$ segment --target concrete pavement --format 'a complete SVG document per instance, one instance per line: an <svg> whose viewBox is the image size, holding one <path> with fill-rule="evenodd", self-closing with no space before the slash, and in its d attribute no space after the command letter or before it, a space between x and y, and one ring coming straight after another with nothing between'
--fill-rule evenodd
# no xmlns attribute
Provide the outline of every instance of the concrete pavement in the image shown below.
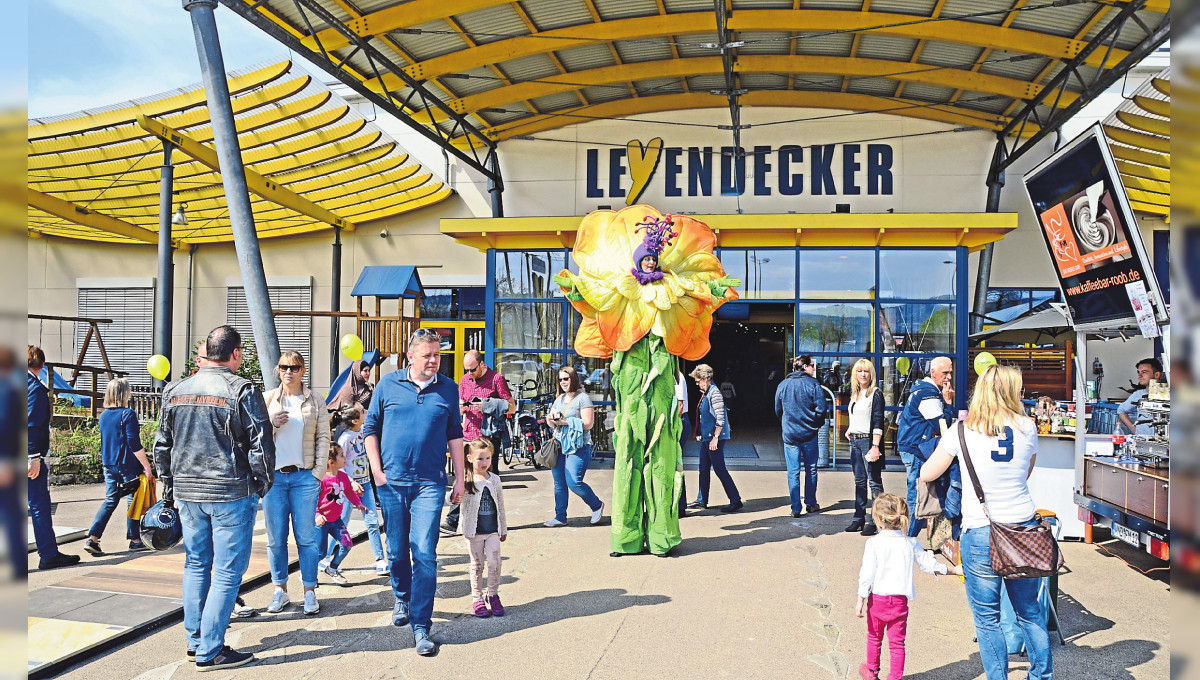
<svg viewBox="0 0 1200 680"><path fill-rule="evenodd" d="M747 505L742 512L727 516L711 510L683 519L684 543L666 560L649 556L608 557L609 525L588 527L586 506L572 495L569 526L551 530L540 525L553 514L552 482L548 471L503 470L510 536L504 544L501 594L508 616L480 620L471 616L466 548L461 537L443 538L439 545L439 596L435 603L433 638L442 645L436 658L417 657L410 631L390 625L391 594L385 580L374 575L369 548L360 543L343 564L350 586L320 585L321 615L309 619L294 611L233 622L227 644L257 654L257 663L218 675L233 678L462 678L479 676L533 678L855 678L864 656L865 624L852 613L864 537L843 533L851 514L852 480L848 472L822 472L819 497L826 510L794 520L788 512L784 473L742 470L733 473ZM1062 545L1071 574L1061 577L1060 617L1068 645L1055 648L1056 679L1165 678L1169 674L1168 577L1161 571L1146 576L1120 561L1144 569L1163 565L1113 540L1101 547L1070 543ZM983 677L970 615L959 579L918 574L908 633L906 678L959 680ZM182 626L176 622L67 670L61 678L190 678L195 671L183 661ZM72 512L92 513L102 494L100 486L53 490L62 522L80 526ZM586 478L604 501L611 496L612 470L597 469ZM31 572L30 586L36 588L93 564L86 555L81 567L42 574ZM264 608L271 595L269 586L246 593L249 604ZM1024 678L1025 660L1013 656L1011 678ZM888 472L885 488L901 490L904 476ZM688 471L687 485L694 495L697 473ZM714 504L724 500L714 479ZM80 542L63 547L79 553Z"/></svg>

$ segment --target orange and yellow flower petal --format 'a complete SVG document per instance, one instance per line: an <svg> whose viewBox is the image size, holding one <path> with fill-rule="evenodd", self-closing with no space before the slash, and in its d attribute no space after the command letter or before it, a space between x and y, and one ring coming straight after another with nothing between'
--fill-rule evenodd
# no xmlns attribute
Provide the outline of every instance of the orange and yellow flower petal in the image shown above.
<svg viewBox="0 0 1200 680"><path fill-rule="evenodd" d="M603 339L596 320L585 318L579 327L576 336L574 346L575 352L581 356L593 358L608 358L612 356L613 350Z"/></svg>

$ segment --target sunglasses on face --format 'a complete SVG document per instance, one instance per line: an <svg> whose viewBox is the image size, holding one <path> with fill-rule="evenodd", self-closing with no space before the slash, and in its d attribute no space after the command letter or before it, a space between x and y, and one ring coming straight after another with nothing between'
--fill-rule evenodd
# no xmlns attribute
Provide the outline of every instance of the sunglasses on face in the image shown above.
<svg viewBox="0 0 1200 680"><path fill-rule="evenodd" d="M297 372L302 371L304 367L299 365L279 365L277 369L281 372Z"/></svg>
<svg viewBox="0 0 1200 680"><path fill-rule="evenodd" d="M560 377L559 380L561 382L570 382L571 378L569 377Z"/></svg>

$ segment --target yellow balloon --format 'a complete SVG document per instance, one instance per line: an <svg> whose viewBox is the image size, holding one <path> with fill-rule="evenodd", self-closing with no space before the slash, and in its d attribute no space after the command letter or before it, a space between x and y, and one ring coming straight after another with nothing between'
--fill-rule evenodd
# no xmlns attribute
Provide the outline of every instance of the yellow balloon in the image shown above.
<svg viewBox="0 0 1200 680"><path fill-rule="evenodd" d="M164 356L159 354L155 354L148 359L146 367L149 374L153 377L159 380L165 380L168 376L170 372L170 361Z"/></svg>
<svg viewBox="0 0 1200 680"><path fill-rule="evenodd" d="M896 361L896 368L901 375L907 375L911 367L911 360L907 357L901 356Z"/></svg>
<svg viewBox="0 0 1200 680"><path fill-rule="evenodd" d="M974 360L974 368L977 375L981 374L989 367L997 364L996 358L990 352L982 352L977 354Z"/></svg>
<svg viewBox="0 0 1200 680"><path fill-rule="evenodd" d="M343 354L352 361L356 361L362 358L364 351L363 343L360 337L355 334L345 334L340 341L340 348Z"/></svg>

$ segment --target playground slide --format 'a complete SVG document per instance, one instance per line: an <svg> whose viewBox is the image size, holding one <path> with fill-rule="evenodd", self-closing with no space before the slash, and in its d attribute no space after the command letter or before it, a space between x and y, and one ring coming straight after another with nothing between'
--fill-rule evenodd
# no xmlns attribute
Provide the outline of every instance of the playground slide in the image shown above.
<svg viewBox="0 0 1200 680"><path fill-rule="evenodd" d="M91 407L91 398L83 395L66 393L59 393L60 397L70 399L77 407ZM66 390L73 389L69 382L65 381L58 373L54 373L54 390ZM44 385L46 381L47 368L43 367L38 377Z"/></svg>
<svg viewBox="0 0 1200 680"><path fill-rule="evenodd" d="M325 399L327 404L331 402L346 382L349 374L351 363L340 374L330 387ZM372 366L379 364L380 355L378 350L371 350L363 353L362 360Z"/></svg>

